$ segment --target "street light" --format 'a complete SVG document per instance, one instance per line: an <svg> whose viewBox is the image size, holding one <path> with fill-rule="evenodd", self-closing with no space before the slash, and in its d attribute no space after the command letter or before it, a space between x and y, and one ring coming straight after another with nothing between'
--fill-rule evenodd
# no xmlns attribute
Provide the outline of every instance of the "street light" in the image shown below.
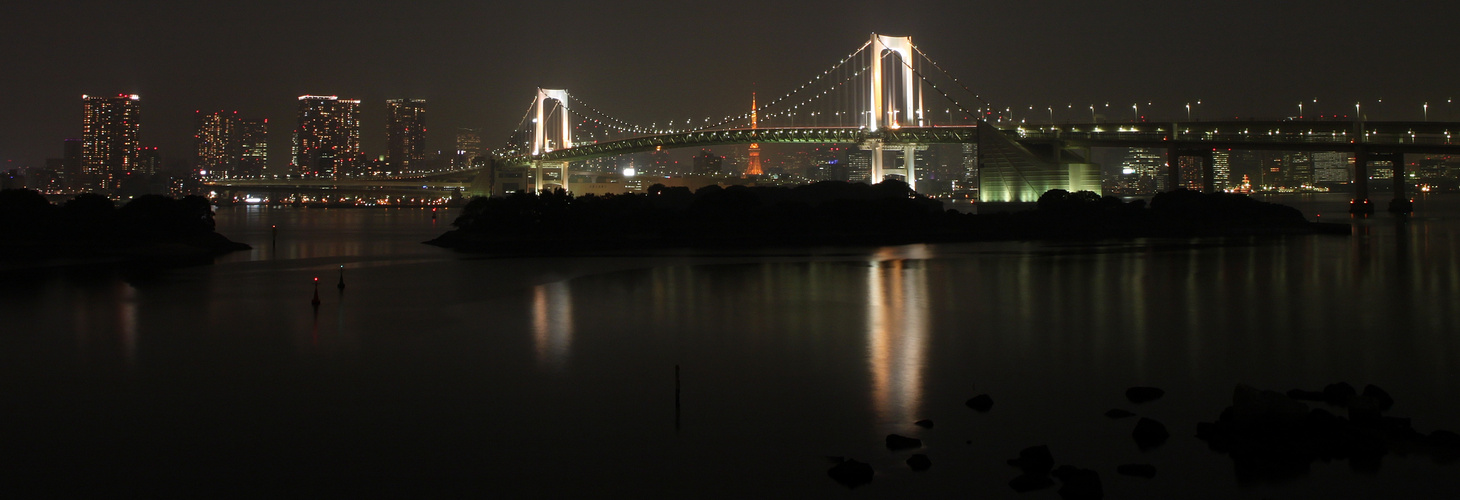
<svg viewBox="0 0 1460 500"><path fill-rule="evenodd" d="M1428 102L1423 103L1424 115L1424 121L1428 122Z"/></svg>
<svg viewBox="0 0 1460 500"><path fill-rule="evenodd" d="M1189 102L1185 104L1186 113L1187 117L1187 121L1191 121L1191 105Z"/></svg>
<svg viewBox="0 0 1460 500"><path fill-rule="evenodd" d="M1097 123L1096 115L1095 110L1095 106L1092 104L1089 108L1091 112L1092 119L1091 124Z"/></svg>
<svg viewBox="0 0 1460 500"><path fill-rule="evenodd" d="M1133 103L1133 121L1135 122L1139 122L1139 116L1138 105L1137 103Z"/></svg>
<svg viewBox="0 0 1460 500"><path fill-rule="evenodd" d="M1303 103L1300 101L1298 104L1299 113L1297 117L1300 121L1303 117Z"/></svg>
<svg viewBox="0 0 1460 500"><path fill-rule="evenodd" d="M1050 123L1052 127L1054 124L1053 110L1052 106L1048 107L1048 108L1050 116Z"/></svg>

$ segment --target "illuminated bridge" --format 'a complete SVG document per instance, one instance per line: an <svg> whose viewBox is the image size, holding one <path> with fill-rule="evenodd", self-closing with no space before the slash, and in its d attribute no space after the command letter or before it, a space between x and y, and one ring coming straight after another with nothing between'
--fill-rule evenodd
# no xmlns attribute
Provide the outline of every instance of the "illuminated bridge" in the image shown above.
<svg viewBox="0 0 1460 500"><path fill-rule="evenodd" d="M759 144L843 144L871 152L868 179L918 179L915 150L935 144L976 144L980 201L1032 201L1049 189L1100 191L1101 168L1089 160L1091 147L1154 148L1166 151L1169 185L1214 190L1212 152L1216 149L1256 149L1347 152L1356 156L1355 211L1369 211L1367 170L1371 163L1389 163L1395 171L1395 198L1405 201L1403 154L1460 153L1451 140L1451 131L1460 131L1460 122L1269 121L1053 124L1035 127L1021 127L942 68L908 38L873 34L868 42L784 95L751 106L749 112L722 117L644 124L609 115L564 89L538 89L506 145L492 152L488 168L389 178L222 180L210 184L229 188L394 189L461 189L476 193L489 192L497 174L514 171L535 190L558 188L572 190L570 164L600 157L667 149L749 144L752 160L745 173L749 178L759 174ZM1179 170L1179 158L1202 158L1199 179Z"/></svg>

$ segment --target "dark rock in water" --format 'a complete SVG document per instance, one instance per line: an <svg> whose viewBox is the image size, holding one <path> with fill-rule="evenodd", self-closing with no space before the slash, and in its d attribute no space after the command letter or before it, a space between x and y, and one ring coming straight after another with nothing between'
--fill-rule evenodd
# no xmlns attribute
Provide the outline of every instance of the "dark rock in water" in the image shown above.
<svg viewBox="0 0 1460 500"><path fill-rule="evenodd" d="M1380 403L1373 399L1361 396L1356 396L1349 399L1347 404L1349 419L1356 424L1373 427L1378 426L1381 418Z"/></svg>
<svg viewBox="0 0 1460 500"><path fill-rule="evenodd" d="M928 470L931 466L931 461L925 454L914 454L907 459L906 463L913 471L923 471Z"/></svg>
<svg viewBox="0 0 1460 500"><path fill-rule="evenodd" d="M1344 382L1338 382L1340 383L1330 384L1324 388L1323 392L1325 397L1325 401L1331 404L1339 406L1347 406L1349 400L1357 395L1357 391L1350 385Z"/></svg>
<svg viewBox="0 0 1460 500"><path fill-rule="evenodd" d="M1293 398L1312 398L1315 393L1289 390L1288 396L1239 385L1233 394L1233 404L1222 411L1220 418L1215 423L1198 423L1197 437L1207 442L1211 450L1231 455L1240 485L1255 482L1283 482L1306 475L1314 461L1348 460L1351 470L1363 473L1376 472L1392 444L1408 442L1421 444L1403 449L1431 454L1438 460L1446 459L1448 452L1435 445L1448 440L1450 446L1460 450L1460 435L1437 430L1427 438L1414 430L1409 419L1382 415L1383 409L1393 401L1382 389L1366 387L1364 394L1360 395L1345 383L1328 385L1322 393L1322 402L1345 405L1347 418L1323 408L1309 409Z"/></svg>
<svg viewBox="0 0 1460 500"><path fill-rule="evenodd" d="M842 485L852 488L872 482L874 473L872 467L868 464L852 460L846 460L834 466L827 471L827 475Z"/></svg>
<svg viewBox="0 0 1460 500"><path fill-rule="evenodd" d="M1327 400L1325 393L1318 391L1311 391L1299 389L1294 389L1287 391L1286 395L1295 400L1322 402Z"/></svg>
<svg viewBox="0 0 1460 500"><path fill-rule="evenodd" d="M986 394L982 394L968 400L964 403L969 407L979 412L986 412L991 409L993 402L990 396Z"/></svg>
<svg viewBox="0 0 1460 500"><path fill-rule="evenodd" d="M896 434L889 434L885 440L887 448L891 450L898 450L922 447L922 444L920 439L903 436Z"/></svg>
<svg viewBox="0 0 1460 500"><path fill-rule="evenodd" d="M1046 474L1053 468L1054 462L1052 455L1049 449L1046 445L1039 445L1021 450L1018 458L1007 460L1008 464L1019 468L1027 475L1041 475Z"/></svg>
<svg viewBox="0 0 1460 500"><path fill-rule="evenodd" d="M1140 404L1156 400L1164 396L1164 390L1153 387L1132 387L1127 389L1125 394L1128 400L1133 403Z"/></svg>
<svg viewBox="0 0 1460 500"><path fill-rule="evenodd" d="M1156 469L1153 465L1145 464L1125 464L1117 467L1117 472L1122 475L1149 478L1155 477L1156 473Z"/></svg>
<svg viewBox="0 0 1460 500"><path fill-rule="evenodd" d="M1460 434L1446 430L1436 430L1429 433L1428 440L1433 444L1456 449L1460 449Z"/></svg>
<svg viewBox="0 0 1460 500"><path fill-rule="evenodd" d="M913 424L920 427L927 428L933 428L934 424L932 420L927 419L923 419L916 422Z"/></svg>
<svg viewBox="0 0 1460 500"><path fill-rule="evenodd" d="M1132 436L1142 451L1159 446L1165 442L1169 437L1169 433L1163 424L1152 419L1141 417L1132 433Z"/></svg>
<svg viewBox="0 0 1460 500"><path fill-rule="evenodd" d="M1103 414L1107 417L1113 419L1120 419L1135 416L1135 414L1129 411L1121 409L1112 409Z"/></svg>
<svg viewBox="0 0 1460 500"><path fill-rule="evenodd" d="M1363 390L1361 396L1376 401L1379 405L1379 411L1387 411L1391 409L1394 403L1393 397L1385 390L1374 385L1366 385Z"/></svg>
<svg viewBox="0 0 1460 500"><path fill-rule="evenodd" d="M1051 473L1063 483L1058 491L1062 499L1069 500L1096 500L1103 499L1103 488L1098 473L1092 470L1076 468L1065 464Z"/></svg>
<svg viewBox="0 0 1460 500"><path fill-rule="evenodd" d="M1054 481L1045 474L1032 475L1030 474L1021 474L1008 483L1011 488L1017 492L1023 493L1047 488L1055 485Z"/></svg>

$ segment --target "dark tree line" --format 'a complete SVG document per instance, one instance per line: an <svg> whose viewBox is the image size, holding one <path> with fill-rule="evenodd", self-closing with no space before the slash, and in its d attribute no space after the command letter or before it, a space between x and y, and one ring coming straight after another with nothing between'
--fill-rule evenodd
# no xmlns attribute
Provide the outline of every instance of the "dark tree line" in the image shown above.
<svg viewBox="0 0 1460 500"><path fill-rule="evenodd" d="M992 239L1090 238L1157 236L1193 236L1279 232L1311 232L1317 229L1294 208L1250 199L1244 195L1178 190L1157 195L1148 203L1143 200L1127 202L1086 191L1051 190L1042 196L1032 211L975 215L943 210L941 203L913 192L905 183L890 181L874 185L830 181L796 187L705 187L693 192L683 187L652 186L646 193L575 197L562 191L473 199L454 223L458 229L432 242L451 247L485 249L555 243L627 245L809 244L938 242Z"/></svg>
<svg viewBox="0 0 1460 500"><path fill-rule="evenodd" d="M122 240L152 241L193 237L214 232L214 220L210 202L201 196L189 196L179 199L158 195L145 195L137 197L120 207L104 196L89 193L79 195L60 205L53 204L38 192L30 190L2 190L0 194L0 233L7 242Z"/></svg>

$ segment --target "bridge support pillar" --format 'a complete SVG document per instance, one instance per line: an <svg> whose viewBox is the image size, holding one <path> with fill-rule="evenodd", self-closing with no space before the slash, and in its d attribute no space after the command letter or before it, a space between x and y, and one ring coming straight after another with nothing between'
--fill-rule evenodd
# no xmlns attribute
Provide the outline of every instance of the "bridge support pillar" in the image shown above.
<svg viewBox="0 0 1460 500"><path fill-rule="evenodd" d="M1167 191L1172 191L1180 187L1180 174L1179 163L1180 151L1177 147L1175 142L1171 141L1168 146L1167 151Z"/></svg>
<svg viewBox="0 0 1460 500"><path fill-rule="evenodd" d="M1392 153L1390 159L1393 169L1393 198L1388 205L1388 211L1395 213L1413 213L1413 202L1409 195L1408 184L1403 153Z"/></svg>
<svg viewBox="0 0 1460 500"><path fill-rule="evenodd" d="M561 188L565 191L570 191L569 184L569 162L545 162L541 160L533 160L534 178L534 193L541 193L545 188L546 184L544 176L544 163L547 163L546 168L558 170L560 174L559 179Z"/></svg>
<svg viewBox="0 0 1460 500"><path fill-rule="evenodd" d="M905 180L914 192L917 192L916 175L916 151L917 147L914 145L907 145L903 147L904 153Z"/></svg>
<svg viewBox="0 0 1460 500"><path fill-rule="evenodd" d="M884 176L883 151L883 144L881 139L867 139L860 146L861 149L871 151L871 158L868 184L876 184L882 182Z"/></svg>
<svg viewBox="0 0 1460 500"><path fill-rule="evenodd" d="M1205 148L1202 157L1202 173L1201 184L1203 193L1212 193L1216 192L1215 183L1214 156L1214 150L1211 148Z"/></svg>
<svg viewBox="0 0 1460 500"><path fill-rule="evenodd" d="M1374 213L1374 208L1369 199L1368 186L1368 164L1370 157L1368 151L1360 147L1355 149L1355 157L1353 177L1354 196L1351 202L1349 211L1353 214L1365 215Z"/></svg>

